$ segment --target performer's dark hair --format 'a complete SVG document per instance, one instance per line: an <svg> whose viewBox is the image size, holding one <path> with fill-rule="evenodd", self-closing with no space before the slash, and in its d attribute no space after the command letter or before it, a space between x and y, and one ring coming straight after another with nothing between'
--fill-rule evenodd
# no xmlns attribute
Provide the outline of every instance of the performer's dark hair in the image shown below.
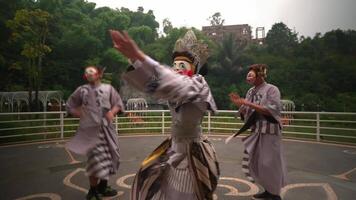
<svg viewBox="0 0 356 200"><path fill-rule="evenodd" d="M267 73L268 65L264 64L252 64L251 66L250 64L248 71L252 71L251 70L255 72L257 76L259 76L265 78L267 77Z"/></svg>
<svg viewBox="0 0 356 200"><path fill-rule="evenodd" d="M188 52L184 51L186 52L174 52L172 56L172 58L173 62L175 58L181 56L186 57L192 61L194 64L194 60L195 61L193 56ZM197 66L195 66L195 70L197 70ZM196 73L196 72L197 71L193 72Z"/></svg>

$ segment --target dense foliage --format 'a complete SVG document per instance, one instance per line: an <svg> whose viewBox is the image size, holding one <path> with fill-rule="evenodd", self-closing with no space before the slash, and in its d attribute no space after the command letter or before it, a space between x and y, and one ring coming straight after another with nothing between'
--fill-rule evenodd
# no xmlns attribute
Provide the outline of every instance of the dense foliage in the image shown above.
<svg viewBox="0 0 356 200"><path fill-rule="evenodd" d="M120 83L120 75L127 67L127 60L113 49L108 30L113 29L126 30L146 53L163 63L171 64L171 53L176 39L184 34L187 28L175 28L168 19L164 20L163 25L164 35L158 35L159 24L156 20L152 10L146 11L141 6L135 12L126 8L114 9L106 7L96 8L94 3L80 0L3 0L0 3L0 91L15 91L62 90L67 97L78 85L83 84L82 76L83 68L88 65L98 65L106 67L106 72L111 73L112 84L119 89ZM231 91L235 91L243 95L249 87L244 81L248 65L255 63L265 63L269 65L268 82L275 84L280 88L283 99L289 99L295 102L298 110L351 111L356 111L356 75L356 30L333 30L322 35L317 33L313 38L300 36L291 30L283 23L276 23L268 33L264 45L235 41L232 37L227 35L221 43L215 44L198 30L194 29L200 39L205 40L210 46L212 54L209 60L209 72L207 79L220 110L233 108L226 95ZM218 20L223 22L220 15Z"/></svg>

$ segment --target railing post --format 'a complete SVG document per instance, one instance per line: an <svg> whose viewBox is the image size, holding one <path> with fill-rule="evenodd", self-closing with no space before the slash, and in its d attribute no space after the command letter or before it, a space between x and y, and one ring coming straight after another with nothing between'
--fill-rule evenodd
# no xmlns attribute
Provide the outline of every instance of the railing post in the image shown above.
<svg viewBox="0 0 356 200"><path fill-rule="evenodd" d="M46 111L42 112L44 113L43 116L43 126L46 133L47 131L46 124L47 126L46 120L47 122L47 116ZM43 135L45 140L46 139L47 139L47 133Z"/></svg>
<svg viewBox="0 0 356 200"><path fill-rule="evenodd" d="M208 134L211 134L211 112L208 112Z"/></svg>
<svg viewBox="0 0 356 200"><path fill-rule="evenodd" d="M316 139L319 143L320 141L320 114L318 111L316 114Z"/></svg>
<svg viewBox="0 0 356 200"><path fill-rule="evenodd" d="M165 113L166 112L162 111L162 116L161 114L162 118L162 135L166 134L165 133Z"/></svg>
<svg viewBox="0 0 356 200"><path fill-rule="evenodd" d="M64 137L64 112L60 112L60 138L63 139Z"/></svg>

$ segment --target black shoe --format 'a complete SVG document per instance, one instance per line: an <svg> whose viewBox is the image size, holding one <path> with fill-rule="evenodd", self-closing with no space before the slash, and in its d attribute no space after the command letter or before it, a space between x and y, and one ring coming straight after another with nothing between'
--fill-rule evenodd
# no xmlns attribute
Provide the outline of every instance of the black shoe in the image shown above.
<svg viewBox="0 0 356 200"><path fill-rule="evenodd" d="M273 197L275 195L273 195L267 191L265 191L265 192L253 195L253 199L269 199Z"/></svg>
<svg viewBox="0 0 356 200"><path fill-rule="evenodd" d="M274 196L268 199L272 200L282 200L280 196L278 195L272 195Z"/></svg>
<svg viewBox="0 0 356 200"><path fill-rule="evenodd" d="M86 200L101 200L101 199L100 195L96 189L90 189L87 195L86 196Z"/></svg>
<svg viewBox="0 0 356 200"><path fill-rule="evenodd" d="M117 191L109 186L104 187L106 188L100 188L98 191L98 193L104 197L110 197L115 196L119 193Z"/></svg>

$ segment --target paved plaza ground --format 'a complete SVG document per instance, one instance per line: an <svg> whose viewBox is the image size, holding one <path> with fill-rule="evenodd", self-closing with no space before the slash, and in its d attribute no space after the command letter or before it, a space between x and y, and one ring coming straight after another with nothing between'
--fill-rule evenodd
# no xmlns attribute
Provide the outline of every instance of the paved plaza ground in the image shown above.
<svg viewBox="0 0 356 200"><path fill-rule="evenodd" d="M49 142L4 146L0 147L0 166L1 178L0 183L1 193L0 200L24 199L80 200L84 198L89 184L85 175L85 157L70 154L64 147L65 141L54 141ZM282 191L283 200L356 200L356 147L350 146L291 140L283 140L288 171L288 184ZM248 182L242 173L241 164L243 148L240 139L236 139L227 145L224 144L225 136L210 136L210 140L214 143L218 156L221 168L221 175L215 199L224 200L236 199L241 200L251 199L251 195L255 194L261 189L258 185ZM119 173L110 180L111 185L119 191L119 195L113 199L123 199L128 200L133 177L141 161L167 136L120 136L119 139L122 157Z"/></svg>

